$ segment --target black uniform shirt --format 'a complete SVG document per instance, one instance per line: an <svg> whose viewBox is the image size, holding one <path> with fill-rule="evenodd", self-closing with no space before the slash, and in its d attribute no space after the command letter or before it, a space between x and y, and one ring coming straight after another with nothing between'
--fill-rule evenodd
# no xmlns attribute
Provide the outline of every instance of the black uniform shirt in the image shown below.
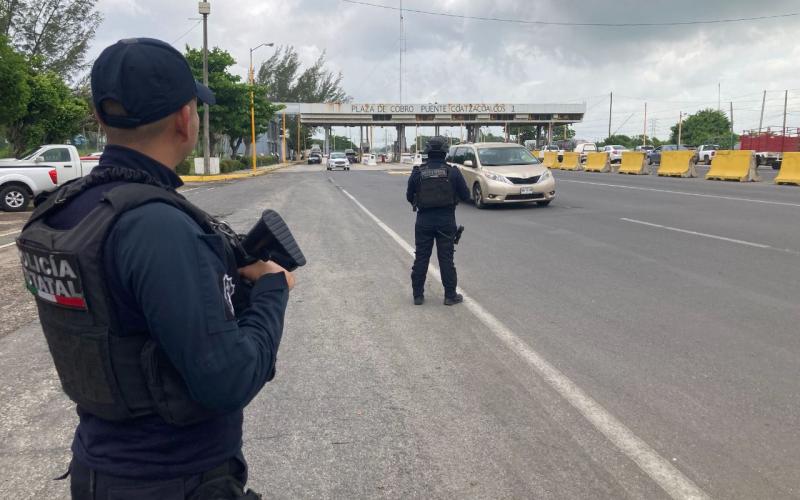
<svg viewBox="0 0 800 500"><path fill-rule="evenodd" d="M276 356L282 333L284 313L288 299L288 287L283 274L265 275L256 282L251 293L251 307L238 318L233 319L223 294L222 274L227 272L219 236L207 234L184 212L162 203L151 203L125 213L112 228L105 247L105 265L110 281L111 301L123 326L122 336L146 330L157 341L186 381L193 398L209 408L221 411L222 415L191 426L172 426L156 415L125 422L110 422L78 409L80 420L72 447L75 459L92 468L113 475L148 478L168 478L201 473L234 456L241 449L243 408L274 375ZM173 171L148 157L127 148L107 146L97 169L117 166L144 170L167 187L176 188L183 184ZM120 183L111 183L87 190L47 221L50 226L63 229L73 227L101 200L103 192Z"/></svg>
<svg viewBox="0 0 800 500"><path fill-rule="evenodd" d="M429 159L427 164L435 166L443 166L447 168L449 181L457 197L463 201L467 201L471 199L470 193L463 176L458 168L447 165L443 159ZM436 219L441 220L454 218L455 209L455 205L452 206L422 209L418 209L418 217L423 217L432 220ZM421 178L420 169L414 168L408 180L406 196L408 202L413 203Z"/></svg>

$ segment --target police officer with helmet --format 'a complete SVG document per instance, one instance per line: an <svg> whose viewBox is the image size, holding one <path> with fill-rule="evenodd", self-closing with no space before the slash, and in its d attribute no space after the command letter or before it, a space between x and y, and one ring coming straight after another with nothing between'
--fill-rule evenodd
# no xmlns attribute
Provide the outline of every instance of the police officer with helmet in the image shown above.
<svg viewBox="0 0 800 500"><path fill-rule="evenodd" d="M455 217L455 209L459 200L466 201L470 199L470 194L463 177L458 169L449 165L445 162L448 146L447 140L441 136L430 139L426 147L427 161L418 168L413 170L408 182L406 197L417 211L415 230L416 255L411 274L414 305L424 304L424 286L434 242L436 243L437 253L445 295L444 305L454 305L463 301L463 296L457 293L457 277L454 261L454 248L458 230Z"/></svg>
<svg viewBox="0 0 800 500"><path fill-rule="evenodd" d="M289 293L295 282L292 274L273 262L260 261L238 269L228 228L189 202L175 190L183 184L174 169L196 146L199 127L198 101L214 104L214 94L195 80L184 56L165 42L145 38L123 40L105 49L94 64L91 76L94 110L109 139L98 166L87 176L63 186L39 204L18 239L26 285L36 298L41 324L64 391L76 403L79 420L72 445L71 490L73 499L202 499L261 498L245 488L248 468L242 454L243 409L273 377Z"/></svg>

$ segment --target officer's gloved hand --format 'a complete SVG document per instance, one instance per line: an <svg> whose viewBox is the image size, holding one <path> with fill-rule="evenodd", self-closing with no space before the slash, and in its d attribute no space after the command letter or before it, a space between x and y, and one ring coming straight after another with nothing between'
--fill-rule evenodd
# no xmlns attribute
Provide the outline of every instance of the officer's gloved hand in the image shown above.
<svg viewBox="0 0 800 500"><path fill-rule="evenodd" d="M294 287L295 281L293 274L274 262L270 261L257 261L257 262L239 269L239 272L242 278L253 283L254 283L265 274L273 274L284 273L286 278L287 283L290 290Z"/></svg>

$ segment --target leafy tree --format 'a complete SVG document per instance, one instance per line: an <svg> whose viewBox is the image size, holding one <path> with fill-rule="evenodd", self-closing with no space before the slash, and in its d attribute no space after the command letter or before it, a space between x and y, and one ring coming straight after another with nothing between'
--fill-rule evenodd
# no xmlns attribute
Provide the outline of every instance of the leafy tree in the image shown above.
<svg viewBox="0 0 800 500"><path fill-rule="evenodd" d="M349 137L337 135L331 135L329 138L329 143L331 151L343 151L347 149L351 149L358 151L357 145L351 141ZM308 145L316 144L324 148L324 140L320 139L311 139ZM288 138L288 132L287 135L287 150L290 149Z"/></svg>
<svg viewBox="0 0 800 500"><path fill-rule="evenodd" d="M681 134L681 143L690 145L713 144L729 144L731 141L731 123L725 113L712 109L705 109L687 117L683 122ZM678 140L678 123L671 128L671 134L670 141L677 144ZM734 134L734 141L738 138Z"/></svg>
<svg viewBox="0 0 800 500"><path fill-rule="evenodd" d="M663 141L660 140L656 137L652 137L648 135L646 139L647 141L647 145L651 145L655 147L662 145ZM632 136L631 140L634 147L644 144L644 137L641 133L640 135Z"/></svg>
<svg viewBox="0 0 800 500"><path fill-rule="evenodd" d="M216 149L216 143L224 136L228 138L231 150L235 153L244 142L249 151L251 132L250 101L251 86L241 81L241 77L232 74L227 70L237 62L229 53L215 46L208 54L209 87L214 91L217 103L209 108L210 133L212 137L211 153ZM267 132L269 122L277 109L266 99L266 87L258 83L254 88L254 98L256 122L256 135ZM203 55L202 49L192 49L187 47L186 57L196 78L202 79ZM201 117L204 111L200 108Z"/></svg>
<svg viewBox="0 0 800 500"><path fill-rule="evenodd" d="M300 102L304 103L323 102L347 102L350 98L342 87L341 82L343 77L341 73L335 74L325 69L325 53L321 54L313 64L301 72L301 66L296 49L292 46L279 47L268 60L262 63L257 73L257 82L267 88L267 97L274 102ZM301 125L301 143L309 144L315 129ZM297 116L287 116L287 130L297 131ZM287 148L296 149L296 132L287 138Z"/></svg>
<svg viewBox="0 0 800 500"><path fill-rule="evenodd" d="M66 78L85 67L84 60L88 46L102 20L101 14L96 11L97 0L0 0L0 36L6 36L14 47L27 57L37 70L47 70L52 71Z"/></svg>
<svg viewBox="0 0 800 500"><path fill-rule="evenodd" d="M575 137L576 133L574 129L570 128L566 125L558 125L553 127L553 141L561 140L565 139L565 128L566 130L566 139L570 139Z"/></svg>
<svg viewBox="0 0 800 500"><path fill-rule="evenodd" d="M641 140L638 142L633 138L629 136L621 134L616 134L608 137L603 141L597 144L598 146L613 145L620 145L632 149L637 145L642 144Z"/></svg>
<svg viewBox="0 0 800 500"><path fill-rule="evenodd" d="M0 129L9 123L21 118L27 110L27 104L30 99L31 92L28 82L28 66L23 56L15 52L4 37L0 36L0 88L4 90L0 94Z"/></svg>
<svg viewBox="0 0 800 500"><path fill-rule="evenodd" d="M87 102L74 94L59 76L53 72L29 70L25 80L30 91L30 98L26 101L24 114L6 126L6 135L16 156L30 148L49 143L61 143L72 137L80 130L82 121L88 112Z"/></svg>

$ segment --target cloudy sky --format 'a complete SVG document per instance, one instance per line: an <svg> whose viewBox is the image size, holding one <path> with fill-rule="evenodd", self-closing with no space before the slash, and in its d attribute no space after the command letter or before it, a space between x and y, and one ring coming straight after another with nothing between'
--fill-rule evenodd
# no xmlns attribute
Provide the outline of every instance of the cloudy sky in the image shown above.
<svg viewBox="0 0 800 500"><path fill-rule="evenodd" d="M764 126L781 126L783 113L783 90L789 89L788 126L800 126L800 41L800 15L744 22L674 26L622 27L547 26L437 16L405 12L406 43L403 102L495 102L518 103L585 102L588 109L584 122L576 126L578 137L593 140L607 136L610 91L614 93L611 132L639 135L644 129L644 102L648 103L647 131L665 140L681 112L690 113L705 107L717 108L718 98L727 113L733 100L735 129L758 128L762 91L768 90ZM330 69L343 72L345 90L358 102L398 102L399 94L400 12L350 3L342 0L212 0L208 44L229 50L239 62L236 72L246 76L249 48L267 41L296 47L306 65L326 50ZM670 0L402 0L405 8L467 16L572 23L660 23L713 20L800 13L800 3L790 0ZM198 20L196 0L99 0L98 5L105 18L88 56L92 59L103 47L121 38L152 35L180 47L202 45L202 30ZM265 60L273 49L264 47L255 52L255 61ZM398 7L400 0L363 0L369 3Z"/></svg>

